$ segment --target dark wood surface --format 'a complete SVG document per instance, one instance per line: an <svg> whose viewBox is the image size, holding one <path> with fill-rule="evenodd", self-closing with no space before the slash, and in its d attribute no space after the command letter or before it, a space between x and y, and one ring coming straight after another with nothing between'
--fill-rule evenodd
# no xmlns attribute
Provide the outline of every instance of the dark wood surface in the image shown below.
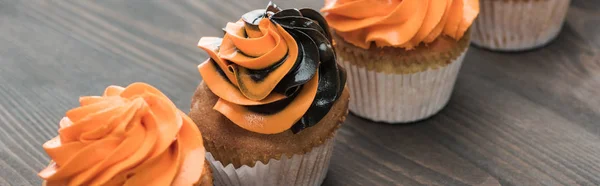
<svg viewBox="0 0 600 186"><path fill-rule="evenodd" d="M340 130L325 185L600 185L600 0L573 0L563 31L557 39L545 48L522 53L496 53L471 47L459 76L454 93L447 107L434 117L418 123L402 126L373 123L350 115ZM182 110L187 111L192 94L201 79L195 67L208 56L195 46L201 36L222 36L221 28L229 21L235 21L245 11L265 7L267 0L240 1L236 0L148 1L34 1L0 0L0 185L40 185L41 181L37 174L50 160L41 148L42 143L56 135L58 122L67 110L76 106L79 95L98 95L110 84L125 85L137 81L149 82L164 91ZM281 7L322 7L322 0L301 1L276 1Z"/></svg>

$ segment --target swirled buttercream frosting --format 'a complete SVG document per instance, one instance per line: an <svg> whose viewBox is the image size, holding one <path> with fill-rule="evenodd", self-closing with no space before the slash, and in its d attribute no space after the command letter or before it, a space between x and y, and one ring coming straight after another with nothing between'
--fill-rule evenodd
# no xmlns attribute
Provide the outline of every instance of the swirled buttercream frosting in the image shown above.
<svg viewBox="0 0 600 186"><path fill-rule="evenodd" d="M173 185L190 186L197 182L202 174L205 158L205 151L201 135L197 127L187 115L179 110L167 97L154 87L141 83L134 83L125 88L116 86L111 86L107 88L102 96L89 96L80 98L80 107L67 111L66 116L60 122L59 135L42 145L44 149L52 160L51 164L40 172L39 176L45 180L48 186L59 185Z"/></svg>
<svg viewBox="0 0 600 186"><path fill-rule="evenodd" d="M219 99L213 108L224 115L235 124L247 130L264 134L274 134L290 130L295 133L318 123L328 112L334 103L340 96L344 88L346 79L344 70L336 64L336 56L331 44L331 39L326 21L317 11L310 9L281 9L270 2L267 8L251 11L243 15L241 19L236 22L231 22L226 25L223 38L213 37L202 37L197 45L209 54L210 58L198 66L199 71L204 81L209 88Z"/></svg>
<svg viewBox="0 0 600 186"><path fill-rule="evenodd" d="M335 31L339 35L346 41L356 46L367 49L374 43L379 47L384 47L388 46L408 49L412 49L422 43L430 43L442 35L446 35L457 40L461 38L477 16L479 12L479 0L325 0L325 5L321 10L329 24Z"/></svg>

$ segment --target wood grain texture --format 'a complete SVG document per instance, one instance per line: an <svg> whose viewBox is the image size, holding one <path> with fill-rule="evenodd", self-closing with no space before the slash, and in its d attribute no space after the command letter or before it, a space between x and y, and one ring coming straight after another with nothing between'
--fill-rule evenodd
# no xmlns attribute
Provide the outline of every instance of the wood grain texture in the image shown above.
<svg viewBox="0 0 600 186"><path fill-rule="evenodd" d="M563 31L557 39L545 48L521 53L496 53L472 47L466 58L450 102L438 115L419 123L397 126L374 123L350 115L340 130L325 185L600 185L600 57L600 1L573 0ZM208 56L195 46L200 36L220 36L227 21L235 21L243 12L266 6L265 0L147 1L28 1L0 0L0 185L40 185L41 181L36 174L50 161L40 145L56 135L58 122L67 110L76 106L78 95L99 95L108 84L126 85L137 80L153 84L164 92L184 111L188 110L190 98L201 79L195 67ZM281 7L302 7L321 8L322 0L297 1L276 1Z"/></svg>

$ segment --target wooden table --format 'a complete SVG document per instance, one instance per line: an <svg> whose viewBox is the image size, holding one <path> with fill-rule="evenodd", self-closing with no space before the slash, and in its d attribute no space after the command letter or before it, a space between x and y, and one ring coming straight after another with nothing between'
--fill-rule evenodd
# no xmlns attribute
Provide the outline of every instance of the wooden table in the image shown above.
<svg viewBox="0 0 600 186"><path fill-rule="evenodd" d="M523 53L496 53L471 47L460 74L451 100L446 108L430 119L410 125L391 125L374 123L350 115L340 130L325 185L600 185L600 0L573 0L564 29L558 38L545 48ZM229 21L235 21L246 11L265 7L267 0L238 1L230 0L151 1L134 0L125 2L117 1L10 1L0 1L0 185L40 185L41 179L36 175L50 160L40 145L57 134L58 122L67 110L76 106L79 95L98 95L110 84L125 85L137 81L149 82L162 90L184 111L188 111L192 94L201 79L195 66L207 58L206 54L195 46L201 36L222 36L221 28ZM322 0L299 1L279 1L281 7L304 7L321 8Z"/></svg>

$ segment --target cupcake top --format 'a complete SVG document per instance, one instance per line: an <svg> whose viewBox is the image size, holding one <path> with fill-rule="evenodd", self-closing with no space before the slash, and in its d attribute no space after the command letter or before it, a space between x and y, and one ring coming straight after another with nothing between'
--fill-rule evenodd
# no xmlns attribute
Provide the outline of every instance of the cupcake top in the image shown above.
<svg viewBox="0 0 600 186"><path fill-rule="evenodd" d="M325 0L325 6L321 9L330 25L335 31L339 35L346 41L361 48L368 49L373 42L377 47L397 47L410 50L422 43L430 43L442 35L446 35L457 40L461 38L477 16L479 12L479 0Z"/></svg>
<svg viewBox="0 0 600 186"><path fill-rule="evenodd" d="M336 63L336 59L326 21L317 11L310 9L281 9L270 2L266 9L255 10L244 14L240 20L228 23L224 29L225 33L224 38L210 37L202 37L197 45L209 54L210 58L197 67L204 81L211 91L220 98L213 108L221 113L238 126L250 131L265 134L274 134L289 130L296 133L303 129L317 124L327 113L334 103L340 96L345 84L345 72Z"/></svg>
<svg viewBox="0 0 600 186"><path fill-rule="evenodd" d="M125 88L116 86L109 86L102 96L89 96L80 98L80 107L69 110L60 122L59 135L42 145L44 149L52 160L51 164L40 172L39 176L46 180L48 185L121 185L125 184L136 185L192 185L199 180L204 166L205 152L201 135L197 127L187 115L179 110L167 97L154 87L143 83L134 83Z"/></svg>

